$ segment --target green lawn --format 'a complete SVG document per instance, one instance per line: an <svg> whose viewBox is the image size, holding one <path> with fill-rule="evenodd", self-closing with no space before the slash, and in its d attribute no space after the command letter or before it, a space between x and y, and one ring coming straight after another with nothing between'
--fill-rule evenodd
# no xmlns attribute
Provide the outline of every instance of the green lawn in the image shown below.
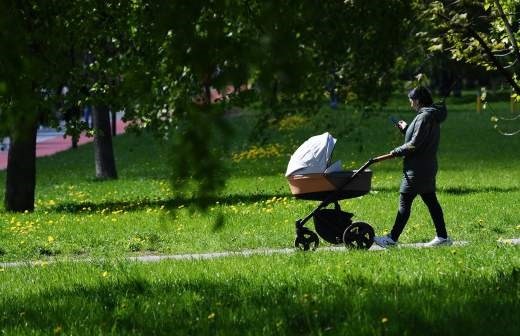
<svg viewBox="0 0 520 336"><path fill-rule="evenodd" d="M100 183L93 179L93 148L89 145L48 158L38 159L37 208L34 213L20 214L0 213L0 262L39 261L37 266L0 267L0 331L4 334L175 334L264 335L268 334L365 335L441 334L512 335L520 334L520 248L496 241L520 236L520 156L520 137L501 137L492 127L489 110L477 115L470 100L449 100L449 119L442 125L438 194L452 239L469 241L468 246L433 249L396 249L379 252L355 251L321 251L283 255L237 257L200 261L165 261L149 264L130 262L124 257L148 254L176 254L292 247L295 220L308 214L318 203L293 199L283 175L290 155L307 137L329 131L339 139L333 157L342 160L345 168L357 168L372 156L385 153L400 143L401 137L387 120L391 113L410 121L413 116L403 99L365 119L352 112L324 110L311 117L294 116L273 127L269 143L253 147L242 140L234 143L234 160L229 160L233 172L220 198L205 212L194 211L190 193L173 193L168 177L167 147L150 136L123 135L114 139L120 180ZM343 208L374 227L378 235L389 231L397 208L400 162L396 160L375 165L371 194L340 202ZM425 206L418 200L400 241L404 243L425 242L435 235ZM232 119L240 131L252 128L248 116ZM508 103L494 103L494 111L508 111Z"/></svg>

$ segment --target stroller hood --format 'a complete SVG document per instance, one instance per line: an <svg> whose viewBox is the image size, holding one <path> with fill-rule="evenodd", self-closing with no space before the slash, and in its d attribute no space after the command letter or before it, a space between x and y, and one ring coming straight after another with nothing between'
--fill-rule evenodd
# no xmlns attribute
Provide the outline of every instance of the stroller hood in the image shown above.
<svg viewBox="0 0 520 336"><path fill-rule="evenodd" d="M294 153L289 161L285 176L288 176L298 174L300 175L316 173L324 173L329 168L329 164L336 141L336 139L332 137L332 135L327 132L320 135L314 136L305 141ZM336 162L333 166L337 169L341 169L341 163Z"/></svg>

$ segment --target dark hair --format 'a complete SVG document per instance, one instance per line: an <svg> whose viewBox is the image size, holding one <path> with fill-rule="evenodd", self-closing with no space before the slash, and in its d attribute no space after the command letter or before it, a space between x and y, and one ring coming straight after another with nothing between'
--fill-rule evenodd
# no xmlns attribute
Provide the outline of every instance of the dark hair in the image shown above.
<svg viewBox="0 0 520 336"><path fill-rule="evenodd" d="M408 94L408 98L413 100L417 100L419 104L421 107L430 106L434 103L433 102L432 96L430 92L427 88L422 86L418 86L410 91Z"/></svg>

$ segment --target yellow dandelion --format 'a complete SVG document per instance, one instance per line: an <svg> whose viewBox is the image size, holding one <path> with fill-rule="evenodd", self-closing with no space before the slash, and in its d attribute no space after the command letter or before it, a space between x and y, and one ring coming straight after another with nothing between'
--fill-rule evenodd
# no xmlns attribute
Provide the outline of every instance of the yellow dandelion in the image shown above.
<svg viewBox="0 0 520 336"><path fill-rule="evenodd" d="M53 243L55 239L54 237L50 236L48 236L47 239L48 243Z"/></svg>

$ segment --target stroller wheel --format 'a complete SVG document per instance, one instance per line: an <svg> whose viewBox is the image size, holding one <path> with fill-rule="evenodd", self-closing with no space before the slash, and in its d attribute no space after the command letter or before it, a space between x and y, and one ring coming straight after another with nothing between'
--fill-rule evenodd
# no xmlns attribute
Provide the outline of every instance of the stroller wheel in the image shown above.
<svg viewBox="0 0 520 336"><path fill-rule="evenodd" d="M375 233L373 228L368 224L364 222L354 222L344 231L343 236L343 241L347 248L368 249L373 245Z"/></svg>
<svg viewBox="0 0 520 336"><path fill-rule="evenodd" d="M316 233L315 233L307 228L303 227L297 231L297 235L294 243L295 247L300 249L304 251L308 251L310 249L314 250L318 247L319 243L319 239Z"/></svg>

